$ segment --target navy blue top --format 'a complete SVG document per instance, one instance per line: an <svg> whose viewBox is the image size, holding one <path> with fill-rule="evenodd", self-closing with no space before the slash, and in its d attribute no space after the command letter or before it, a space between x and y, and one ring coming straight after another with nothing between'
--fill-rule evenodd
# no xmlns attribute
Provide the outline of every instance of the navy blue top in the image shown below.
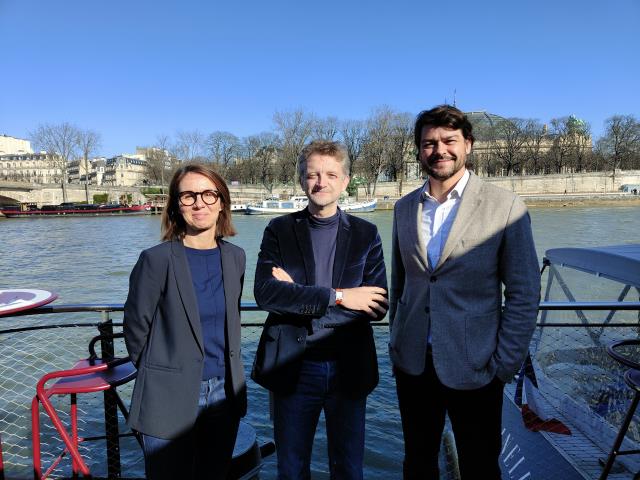
<svg viewBox="0 0 640 480"><path fill-rule="evenodd" d="M337 239L337 234L341 212L339 211L331 217L323 218L315 217L309 214L309 228L313 250L315 266L315 285L332 288L333 269L335 258ZM305 354L306 359L323 361L335 359L339 345L335 335L331 335L307 347ZM315 334L321 327L324 317L312 321L312 329ZM335 296L332 289L329 308L334 308Z"/></svg>
<svg viewBox="0 0 640 480"><path fill-rule="evenodd" d="M218 248L210 249L195 249L184 246L190 269L195 294L197 299L205 353L202 380L206 380L216 376L225 377L225 321L226 311L220 252Z"/></svg>

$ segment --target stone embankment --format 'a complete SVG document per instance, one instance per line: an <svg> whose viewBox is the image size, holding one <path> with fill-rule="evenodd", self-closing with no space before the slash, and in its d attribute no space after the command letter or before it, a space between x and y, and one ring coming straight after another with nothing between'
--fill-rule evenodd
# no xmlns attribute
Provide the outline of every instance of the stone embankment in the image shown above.
<svg viewBox="0 0 640 480"><path fill-rule="evenodd" d="M640 196L621 193L621 186L627 184L640 184L640 171L616 171L615 177L609 172L575 174L499 177L484 177L483 180L505 189L512 190L521 196L529 206L565 206L626 204L631 205L640 204ZM395 201L423 184L425 180L413 180L401 182L380 182L376 185L375 196L378 200L377 210L393 209ZM301 195L302 191L298 188L294 189L290 186L277 186L269 193L264 189L254 186L235 186L230 187L234 203L250 203L271 196L286 198L291 195ZM365 187L361 186L358 190L357 199L365 199L370 197Z"/></svg>
<svg viewBox="0 0 640 480"><path fill-rule="evenodd" d="M640 206L640 195L622 194L609 194L594 193L590 194L547 194L533 195L535 194L520 195L526 204L531 207L562 207L579 206L636 205ZM390 198L388 199L378 199L377 210L392 210L398 198Z"/></svg>
<svg viewBox="0 0 640 480"><path fill-rule="evenodd" d="M548 205L555 206L561 205L614 204L640 204L640 196L621 193L621 185L640 185L640 171L616 171L615 176L608 172L555 175L492 177L482 179L498 186L511 190L522 196L527 204L538 206ZM0 182L0 205L9 205L19 203L35 203L39 206L62 203L62 190L59 185L42 185L5 182ZM287 198L291 195L302 195L299 186L285 185L277 186L270 192L258 185L238 185L231 181L230 188L233 203L241 204L253 203L269 197ZM423 184L424 180L403 181L405 182L379 182L375 189L375 196L378 200L378 209L392 209L395 201ZM117 201L123 196L130 196L132 203L137 204L154 200L142 194L139 187L119 187L89 186L90 199L97 193L108 194L109 201ZM80 202L86 199L83 185L68 184L67 189L68 201ZM363 200L371 196L365 187L360 186L356 198ZM157 197L158 204L162 204L165 199Z"/></svg>

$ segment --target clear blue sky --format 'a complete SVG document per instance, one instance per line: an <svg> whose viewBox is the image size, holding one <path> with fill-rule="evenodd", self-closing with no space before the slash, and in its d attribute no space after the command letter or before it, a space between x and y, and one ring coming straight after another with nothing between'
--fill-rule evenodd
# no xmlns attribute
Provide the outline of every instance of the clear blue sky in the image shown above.
<svg viewBox="0 0 640 480"><path fill-rule="evenodd" d="M602 133L604 119L616 113L640 116L640 0L585 1L572 0L431 2L426 0L364 1L263 1L40 0L0 0L0 133L25 138L41 123L67 122L101 132L104 156L134 151L136 145L152 144L157 135L197 129L203 133L224 130L243 136L271 129L273 112L301 107L320 115L364 119L375 107L385 104L400 111L416 112L454 98L463 110L485 110L507 117L536 118L546 123L553 117L574 114L590 123L596 137Z"/></svg>

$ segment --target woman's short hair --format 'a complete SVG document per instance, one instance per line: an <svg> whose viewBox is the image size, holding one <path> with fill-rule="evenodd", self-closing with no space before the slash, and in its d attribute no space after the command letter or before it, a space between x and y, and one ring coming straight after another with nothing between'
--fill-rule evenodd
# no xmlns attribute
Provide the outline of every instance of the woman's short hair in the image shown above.
<svg viewBox="0 0 640 480"><path fill-rule="evenodd" d="M232 224L231 217L231 204L230 193L225 181L210 165L195 163L189 163L181 166L174 174L171 180L166 204L162 214L162 218L161 237L163 241L182 239L186 232L186 223L180 211L180 207L178 197L179 193L179 185L183 178L189 173L193 173L203 175L212 181L218 191L219 197L218 202L221 202L221 209L217 220L216 229L216 238L226 237L235 235L236 231Z"/></svg>

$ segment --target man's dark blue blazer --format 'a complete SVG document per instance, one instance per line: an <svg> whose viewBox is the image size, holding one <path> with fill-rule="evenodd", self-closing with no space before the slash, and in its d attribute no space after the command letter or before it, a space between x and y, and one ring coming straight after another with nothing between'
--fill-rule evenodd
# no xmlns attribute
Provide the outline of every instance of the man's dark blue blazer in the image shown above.
<svg viewBox="0 0 640 480"><path fill-rule="evenodd" d="M256 354L252 378L267 389L283 394L294 392L308 335L312 332L311 323L312 319L326 316L323 323L337 326L331 331L339 340L337 373L340 392L351 397L361 397L371 392L378 383L378 365L372 329L369 320L373 319L365 313L329 305L331 288L314 286L316 272L309 225L309 212L305 210L273 219L265 229L255 274L254 295L258 306L269 312ZM381 240L375 225L360 218L340 212L332 284L333 288L350 288L364 286L376 286L387 289L387 282ZM292 277L294 283L278 281L271 275L274 265L283 269Z"/></svg>

